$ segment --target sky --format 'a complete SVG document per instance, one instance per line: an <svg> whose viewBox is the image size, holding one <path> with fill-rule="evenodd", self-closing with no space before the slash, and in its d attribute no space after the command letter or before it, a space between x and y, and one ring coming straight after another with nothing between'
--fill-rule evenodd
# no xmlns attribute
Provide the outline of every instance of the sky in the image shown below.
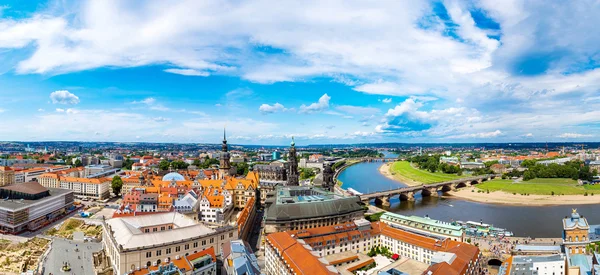
<svg viewBox="0 0 600 275"><path fill-rule="evenodd" d="M399 1L272 1L254 0L126 1L110 0L88 1L41 1L1 0L0 8L0 140L27 141L97 141L219 143L225 126L230 143L284 145L294 136L297 144L400 142L412 143L600 141L600 31L600 3L593 1L502 0L500 5L497 0Z"/></svg>

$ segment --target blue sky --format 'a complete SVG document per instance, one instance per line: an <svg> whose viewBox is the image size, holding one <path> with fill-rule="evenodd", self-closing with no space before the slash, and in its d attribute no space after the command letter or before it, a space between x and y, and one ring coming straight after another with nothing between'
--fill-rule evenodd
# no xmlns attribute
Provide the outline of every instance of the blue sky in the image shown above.
<svg viewBox="0 0 600 275"><path fill-rule="evenodd" d="M244 144L286 144L293 135L299 144L383 142L516 142L539 141L597 141L600 118L600 47L600 34L596 30L600 6L591 1L530 1L508 0L501 5L491 0L451 1L301 1L138 1L2 1L0 7L0 140L160 141L169 142L219 142L222 128L227 126L230 142Z"/></svg>

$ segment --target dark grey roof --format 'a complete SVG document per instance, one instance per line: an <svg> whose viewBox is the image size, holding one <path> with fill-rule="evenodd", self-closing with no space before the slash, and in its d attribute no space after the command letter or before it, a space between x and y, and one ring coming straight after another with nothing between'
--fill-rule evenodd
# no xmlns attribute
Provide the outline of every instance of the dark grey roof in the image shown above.
<svg viewBox="0 0 600 275"><path fill-rule="evenodd" d="M272 203L276 200L269 199L271 203L266 210L266 223L273 222L290 220L315 218L320 217L333 216L360 211L364 211L360 199L357 197L347 197L343 198L337 198L321 201L317 201L297 203Z"/></svg>

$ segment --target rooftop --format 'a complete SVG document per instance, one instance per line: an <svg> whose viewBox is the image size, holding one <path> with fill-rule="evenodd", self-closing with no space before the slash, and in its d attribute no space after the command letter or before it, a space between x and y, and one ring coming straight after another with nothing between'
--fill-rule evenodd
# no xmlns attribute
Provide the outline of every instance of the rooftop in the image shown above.
<svg viewBox="0 0 600 275"><path fill-rule="evenodd" d="M288 187L278 186L275 191L275 197L267 199L266 221L305 219L314 217L333 216L359 211L363 211L362 204L358 197L345 197L334 195L333 193L310 187Z"/></svg>
<svg viewBox="0 0 600 275"><path fill-rule="evenodd" d="M131 249L161 245L167 243L178 242L183 240L210 234L216 231L209 228L180 213L174 212L168 212L148 215L115 218L105 221L112 228L112 234L117 244L122 246L125 249ZM167 224L172 225L174 229L154 232L144 233L141 228Z"/></svg>
<svg viewBox="0 0 600 275"><path fill-rule="evenodd" d="M0 209L5 209L13 211L26 208L39 203L44 203L49 200L54 199L54 197L74 192L72 190L62 189L48 188L49 196L40 199L34 200L12 200L14 199L5 200L3 197L0 201Z"/></svg>

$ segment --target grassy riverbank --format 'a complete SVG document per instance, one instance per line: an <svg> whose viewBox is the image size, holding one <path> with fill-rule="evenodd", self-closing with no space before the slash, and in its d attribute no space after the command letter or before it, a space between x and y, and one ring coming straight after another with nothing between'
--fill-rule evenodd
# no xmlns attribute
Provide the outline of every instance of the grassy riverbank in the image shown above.
<svg viewBox="0 0 600 275"><path fill-rule="evenodd" d="M479 184L475 187L478 189L491 192L496 191L500 191L508 193L539 195L583 195L587 192L589 194L595 193L600 195L600 186L591 185L589 186L581 186L577 184L577 181L571 179L555 178L538 178L527 181L518 181L497 179Z"/></svg>
<svg viewBox="0 0 600 275"><path fill-rule="evenodd" d="M399 161L391 164L389 168L392 177L400 181L404 181L408 180L422 184L428 184L432 183L448 181L465 177L452 174L447 174L440 172L431 173L431 172L413 167L409 162L405 161Z"/></svg>

